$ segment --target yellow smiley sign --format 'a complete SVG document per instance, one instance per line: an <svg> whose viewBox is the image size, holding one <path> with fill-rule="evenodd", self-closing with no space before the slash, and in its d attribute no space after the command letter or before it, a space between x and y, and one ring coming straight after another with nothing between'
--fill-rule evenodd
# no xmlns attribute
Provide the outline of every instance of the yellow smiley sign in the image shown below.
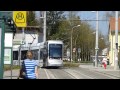
<svg viewBox="0 0 120 90"><path fill-rule="evenodd" d="M26 20L27 22L26 17L27 19L26 15L26 11L14 11L13 14L13 19L16 24L17 27L26 27L27 25L27 23Z"/></svg>

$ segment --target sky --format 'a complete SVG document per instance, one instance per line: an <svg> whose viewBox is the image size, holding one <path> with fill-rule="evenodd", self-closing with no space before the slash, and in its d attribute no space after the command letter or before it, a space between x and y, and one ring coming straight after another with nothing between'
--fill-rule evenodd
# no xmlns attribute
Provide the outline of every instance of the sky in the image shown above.
<svg viewBox="0 0 120 90"><path fill-rule="evenodd" d="M96 20L96 12L86 11L81 11L76 14L79 16L80 16L81 20ZM108 33L108 21L99 21L99 30L103 35L107 35ZM105 15L106 11L99 11L99 20L105 20ZM96 21L88 21L88 22L91 26L92 27L95 29L96 29ZM40 16L40 15L39 11L36 11L36 17L39 18Z"/></svg>
<svg viewBox="0 0 120 90"><path fill-rule="evenodd" d="M96 12L86 11L82 11L78 13L78 14L83 21L84 19L87 20L96 20ZM98 22L99 24L99 30L102 34L107 35L108 34L108 30L109 22L107 21L100 21ZM102 20L106 20L105 15L106 11L99 11L99 15L98 16L99 18L97 19ZM91 26L95 29L96 29L96 21L88 21Z"/></svg>

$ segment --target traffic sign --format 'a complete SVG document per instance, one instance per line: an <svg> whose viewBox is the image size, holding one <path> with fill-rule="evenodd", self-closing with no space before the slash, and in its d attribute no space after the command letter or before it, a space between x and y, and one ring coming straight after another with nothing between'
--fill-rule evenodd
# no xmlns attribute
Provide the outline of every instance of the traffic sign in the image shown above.
<svg viewBox="0 0 120 90"><path fill-rule="evenodd" d="M81 51L80 47L79 49L78 47L78 53L82 52Z"/></svg>
<svg viewBox="0 0 120 90"><path fill-rule="evenodd" d="M23 43L20 41L13 41L13 45L21 45Z"/></svg>
<svg viewBox="0 0 120 90"><path fill-rule="evenodd" d="M13 11L13 19L16 24L17 27L26 27L27 25L27 21L26 18L27 20L26 13L28 12L24 11Z"/></svg>
<svg viewBox="0 0 120 90"><path fill-rule="evenodd" d="M76 48L73 48L73 52L76 52Z"/></svg>
<svg viewBox="0 0 120 90"><path fill-rule="evenodd" d="M70 49L68 47L67 52L67 57L70 57Z"/></svg>

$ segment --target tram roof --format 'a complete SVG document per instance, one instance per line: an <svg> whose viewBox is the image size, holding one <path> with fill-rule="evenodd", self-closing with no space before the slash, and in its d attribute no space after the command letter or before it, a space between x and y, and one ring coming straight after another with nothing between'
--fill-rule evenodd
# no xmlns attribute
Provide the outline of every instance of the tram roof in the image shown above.
<svg viewBox="0 0 120 90"><path fill-rule="evenodd" d="M63 45L63 41L61 40L49 40L46 42L51 43L62 43Z"/></svg>
<svg viewBox="0 0 120 90"><path fill-rule="evenodd" d="M44 46L44 42L40 42L42 43L38 43L31 45L30 49L33 50L39 49L39 47L43 48ZM21 48L21 50L28 50L29 49L29 45L22 45ZM13 47L13 51L18 51L20 46L21 45L14 45Z"/></svg>

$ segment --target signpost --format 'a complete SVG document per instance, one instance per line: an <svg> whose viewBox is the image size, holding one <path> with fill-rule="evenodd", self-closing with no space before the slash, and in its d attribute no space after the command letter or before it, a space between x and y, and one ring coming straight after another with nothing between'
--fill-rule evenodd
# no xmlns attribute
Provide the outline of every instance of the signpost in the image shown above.
<svg viewBox="0 0 120 90"><path fill-rule="evenodd" d="M67 59L70 59L70 49L68 47L67 52Z"/></svg>
<svg viewBox="0 0 120 90"><path fill-rule="evenodd" d="M4 66L4 62L5 63L8 62L6 63L11 64L11 73L12 71L12 45L13 47L12 43L13 37L13 32L16 31L16 26L13 21L11 17L13 13L11 12L13 11L0 11L0 79L3 79ZM5 35L5 32L8 32L9 35ZM12 32L12 33L9 32L13 31ZM7 38L6 40L4 39ZM5 47L4 45L5 42ZM11 75L12 77L12 72ZM5 55L4 53L5 51ZM4 61L5 59L5 62Z"/></svg>
<svg viewBox="0 0 120 90"><path fill-rule="evenodd" d="M0 22L0 79L3 79L3 75L4 67L4 38L5 24L3 20Z"/></svg>
<svg viewBox="0 0 120 90"><path fill-rule="evenodd" d="M22 42L24 42L25 38L24 29L27 25L27 12L25 11L13 11L13 19L17 27L22 27L23 37Z"/></svg>
<svg viewBox="0 0 120 90"><path fill-rule="evenodd" d="M27 26L26 20L27 22L26 17L26 11L13 11L13 19L17 27L22 27L23 28Z"/></svg>
<svg viewBox="0 0 120 90"><path fill-rule="evenodd" d="M75 53L76 52L76 48L73 48L73 52Z"/></svg>
<svg viewBox="0 0 120 90"><path fill-rule="evenodd" d="M22 28L23 36L22 41L22 44L20 44L19 51L19 64L20 66L21 54L21 45L26 41L23 40L25 40L25 36L24 29L27 25L27 12L25 11L14 11L13 14L13 19L17 27L21 27ZM19 43L21 43L21 42L16 42ZM14 43L15 45L15 42Z"/></svg>
<svg viewBox="0 0 120 90"><path fill-rule="evenodd" d="M0 61L1 63L1 51L2 53L1 48L2 48L1 45L1 40L2 36L1 38L2 33L2 29L0 27ZM0 64L0 65L1 65L2 64Z"/></svg>
<svg viewBox="0 0 120 90"><path fill-rule="evenodd" d="M80 47L79 49L78 47L78 53L82 52L81 51Z"/></svg>
<svg viewBox="0 0 120 90"><path fill-rule="evenodd" d="M1 43L2 39L2 29L0 27L0 72L1 74L2 72L2 68L3 70L2 65L2 59L1 54L2 52L1 47L2 49L2 41ZM0 74L0 80L2 77L2 75Z"/></svg>
<svg viewBox="0 0 120 90"><path fill-rule="evenodd" d="M82 49L78 48L79 58L80 61L80 56L81 50Z"/></svg>

